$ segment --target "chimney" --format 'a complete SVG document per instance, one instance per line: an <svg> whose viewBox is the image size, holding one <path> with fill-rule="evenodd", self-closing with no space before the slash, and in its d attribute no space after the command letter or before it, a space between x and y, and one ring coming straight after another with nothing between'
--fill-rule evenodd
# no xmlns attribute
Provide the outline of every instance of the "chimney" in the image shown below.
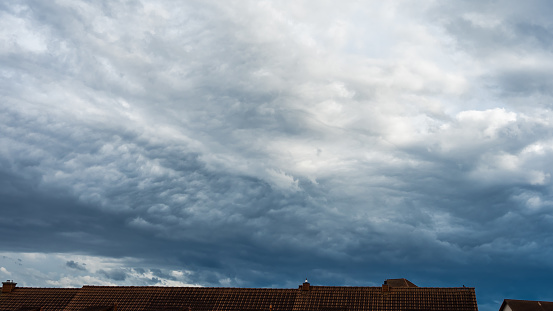
<svg viewBox="0 0 553 311"><path fill-rule="evenodd" d="M305 281L301 286L302 291L309 291L310 287L310 283L308 282L307 277Z"/></svg>
<svg viewBox="0 0 553 311"><path fill-rule="evenodd" d="M389 292L390 288L390 287L387 283L387 281L384 281L384 284L382 286L382 292Z"/></svg>
<svg viewBox="0 0 553 311"><path fill-rule="evenodd" d="M7 280L6 282L2 282L3 286L2 289L2 293L11 293L15 288L17 283L14 283L13 280Z"/></svg>

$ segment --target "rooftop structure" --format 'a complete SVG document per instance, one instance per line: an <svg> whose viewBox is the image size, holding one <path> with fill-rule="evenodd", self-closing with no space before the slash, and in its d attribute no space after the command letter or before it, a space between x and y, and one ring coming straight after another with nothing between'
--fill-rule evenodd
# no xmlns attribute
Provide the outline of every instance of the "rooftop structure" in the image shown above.
<svg viewBox="0 0 553 311"><path fill-rule="evenodd" d="M13 281L3 282L3 289L0 295L0 310L39 311L57 310L72 311L140 311L153 310L176 311L314 311L363 311L367 310L382 311L426 310L447 311L478 311L474 288L462 287L449 288L419 287L405 279L385 280L384 285L377 287L313 286L306 281L296 289L254 288L186 287L168 287L86 286L79 288L39 288L17 287Z"/></svg>
<svg viewBox="0 0 553 311"><path fill-rule="evenodd" d="M505 299L501 306L499 310L502 311L553 311L553 302L543 301L518 300L513 299Z"/></svg>

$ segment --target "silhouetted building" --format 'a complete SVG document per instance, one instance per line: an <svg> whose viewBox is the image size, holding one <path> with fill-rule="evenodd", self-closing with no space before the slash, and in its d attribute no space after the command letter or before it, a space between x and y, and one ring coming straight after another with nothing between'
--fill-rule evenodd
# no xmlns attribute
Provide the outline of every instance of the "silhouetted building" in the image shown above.
<svg viewBox="0 0 553 311"><path fill-rule="evenodd" d="M391 279L385 281L383 285L378 287L312 286L307 281L295 289L257 288L219 288L197 287L158 287L146 286L142 287L122 286L84 286L80 288L40 288L16 287L13 281L3 282L3 288L0 297L0 310L36 310L46 311L50 310L85 311L148 311L153 310L176 311L340 311L408 311L478 311L474 288L462 287L449 288L419 287L405 279Z"/></svg>
<svg viewBox="0 0 553 311"><path fill-rule="evenodd" d="M553 311L553 302L541 301L519 300L509 299L505 299L500 307L499 311Z"/></svg>

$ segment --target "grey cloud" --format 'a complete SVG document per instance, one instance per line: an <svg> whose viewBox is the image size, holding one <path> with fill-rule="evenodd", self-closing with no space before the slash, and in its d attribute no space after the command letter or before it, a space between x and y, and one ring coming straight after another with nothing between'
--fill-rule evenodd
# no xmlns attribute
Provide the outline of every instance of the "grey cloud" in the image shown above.
<svg viewBox="0 0 553 311"><path fill-rule="evenodd" d="M160 278L172 280L176 280L176 278L175 277L164 272L160 269L150 269L151 272L156 276Z"/></svg>
<svg viewBox="0 0 553 311"><path fill-rule="evenodd" d="M541 45L542 48L551 48L553 43L551 25L547 25L531 23L527 22L521 22L515 25L516 32L520 34L520 36L536 42L537 45Z"/></svg>
<svg viewBox="0 0 553 311"><path fill-rule="evenodd" d="M507 95L519 95L528 96L536 93L551 96L551 88L553 85L553 75L551 75L549 70L545 70L541 68L518 68L511 70L507 70L503 72L499 72L495 77L497 80L500 91L501 92Z"/></svg>
<svg viewBox="0 0 553 311"><path fill-rule="evenodd" d="M72 260L68 261L67 261L65 265L70 268L83 271L87 271L87 270L84 264L81 264Z"/></svg>
<svg viewBox="0 0 553 311"><path fill-rule="evenodd" d="M145 269L141 268L133 268L133 270L140 274L144 274L146 271Z"/></svg>
<svg viewBox="0 0 553 311"><path fill-rule="evenodd" d="M474 57L474 70L478 70L478 66L486 71L476 82L475 88L487 87L507 98L511 97L528 99L528 96L539 95L550 98L550 91L551 77L549 68L551 64L548 55L551 45L551 33L552 25L548 17L551 12L551 5L545 1L533 1L522 4L515 1L508 1L500 3L492 1L482 1L478 2L452 2L435 7L430 15L437 18L451 36L457 46ZM537 99L529 101L525 99L525 105L538 106L544 102ZM512 104L521 105L518 100Z"/></svg>
<svg viewBox="0 0 553 311"><path fill-rule="evenodd" d="M120 269L118 270L99 270L96 272L104 276L109 279L111 279L115 281L124 281L127 277L127 271L125 271Z"/></svg>
<svg viewBox="0 0 553 311"><path fill-rule="evenodd" d="M302 6L244 1L237 6L219 3L113 2L62 4L30 1L17 8L1 6L4 17L22 21L25 27L4 29L10 41L0 52L1 65L0 144L0 234L12 237L0 244L4 251L85 254L121 259L121 268L100 268L96 274L117 284L179 282L217 286L294 286L307 275L318 284L364 285L391 277L406 277L428 286L481 286L487 304L499 292L490 278L515 284L504 271L527 271L538 281L535 265L549 271L553 267L537 256L539 248L549 250L546 233L551 224L551 171L549 167L551 131L549 105L538 102L527 103L528 96L548 96L549 74L538 65L511 64L494 60L497 50L508 56L523 52L527 60L547 50L549 25L540 17L533 23L507 7L495 12L491 3L453 2L424 10L382 5L383 15L373 22L384 30L393 27L396 39L388 38L390 54L377 58L364 41L381 42L366 24L358 23L361 30L340 37L339 23L331 6L314 16L303 17ZM84 267L74 260L65 261L65 266L77 270ZM339 14L354 14L350 6ZM192 271L183 276L170 271Z"/></svg>

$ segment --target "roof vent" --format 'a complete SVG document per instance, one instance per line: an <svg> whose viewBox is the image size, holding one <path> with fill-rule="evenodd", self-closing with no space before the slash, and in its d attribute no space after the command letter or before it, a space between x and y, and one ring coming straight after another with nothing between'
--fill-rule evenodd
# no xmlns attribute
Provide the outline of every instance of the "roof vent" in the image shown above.
<svg viewBox="0 0 553 311"><path fill-rule="evenodd" d="M6 282L2 282L3 286L2 287L2 293L11 293L15 288L17 283L14 283L13 280L7 280Z"/></svg>

